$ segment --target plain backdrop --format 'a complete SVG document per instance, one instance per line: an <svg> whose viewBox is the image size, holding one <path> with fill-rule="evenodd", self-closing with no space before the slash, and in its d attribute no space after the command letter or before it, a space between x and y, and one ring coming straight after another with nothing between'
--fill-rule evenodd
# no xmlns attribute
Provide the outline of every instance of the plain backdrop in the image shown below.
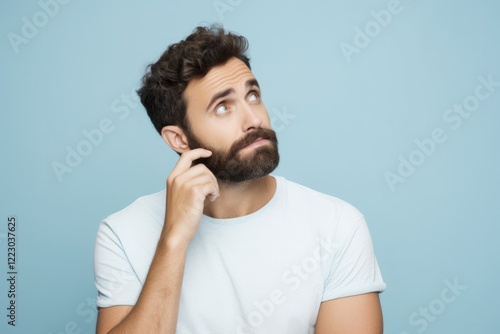
<svg viewBox="0 0 500 334"><path fill-rule="evenodd" d="M184 38L198 25L217 23L248 38L253 70L262 87L264 99L280 142L281 163L275 174L353 203L366 216L387 288L382 297L386 333L498 333L500 262L499 240L500 132L500 4L495 1L434 1L426 0L328 1L198 0L176 1L5 1L0 3L0 86L1 199L0 203L1 333L93 333L96 317L92 251L99 221L143 195L161 190L177 158L156 133L135 93L147 65L157 60L168 45ZM17 217L16 327L8 325L7 217Z"/></svg>

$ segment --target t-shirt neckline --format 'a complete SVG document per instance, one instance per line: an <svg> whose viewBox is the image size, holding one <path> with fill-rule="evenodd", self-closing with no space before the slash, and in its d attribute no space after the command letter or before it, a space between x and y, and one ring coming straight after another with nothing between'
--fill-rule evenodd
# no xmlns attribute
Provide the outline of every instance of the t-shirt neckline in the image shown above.
<svg viewBox="0 0 500 334"><path fill-rule="evenodd" d="M282 191L283 185L283 179L282 177L270 174L270 176L274 178L276 183L276 188L274 193L270 200L262 207L258 210L254 212L244 216L232 218L215 218L202 214L202 222L212 223L213 224L226 225L239 224L247 222L255 219L263 215L268 211L273 209L277 204L279 198Z"/></svg>

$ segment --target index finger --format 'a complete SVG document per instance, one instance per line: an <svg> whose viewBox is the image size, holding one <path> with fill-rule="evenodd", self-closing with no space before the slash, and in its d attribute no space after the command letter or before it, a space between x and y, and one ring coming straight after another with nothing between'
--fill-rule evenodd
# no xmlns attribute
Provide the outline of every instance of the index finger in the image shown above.
<svg viewBox="0 0 500 334"><path fill-rule="evenodd" d="M178 161L172 170L171 175L176 175L181 173L187 170L191 167L193 161L201 158L205 158L211 156L212 152L208 150L201 148L195 148L197 149L190 150L182 153Z"/></svg>

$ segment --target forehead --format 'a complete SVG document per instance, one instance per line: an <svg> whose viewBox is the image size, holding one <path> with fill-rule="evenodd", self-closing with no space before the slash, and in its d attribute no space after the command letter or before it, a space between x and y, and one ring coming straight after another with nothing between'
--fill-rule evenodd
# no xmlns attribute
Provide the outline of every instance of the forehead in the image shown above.
<svg viewBox="0 0 500 334"><path fill-rule="evenodd" d="M224 64L214 67L203 77L190 80L185 90L185 96L188 101L199 100L203 97L207 99L217 92L245 82L250 79L254 79L254 75L245 63L237 58L232 58Z"/></svg>

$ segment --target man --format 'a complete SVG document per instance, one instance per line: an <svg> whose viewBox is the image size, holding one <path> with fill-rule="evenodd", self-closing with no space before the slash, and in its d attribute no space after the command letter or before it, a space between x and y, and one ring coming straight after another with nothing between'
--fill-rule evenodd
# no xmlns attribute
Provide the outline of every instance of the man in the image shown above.
<svg viewBox="0 0 500 334"><path fill-rule="evenodd" d="M99 311L97 333L183 333L204 334L255 333L280 334L330 333L367 334L382 333L382 316L378 293L385 289L366 224L360 212L344 201L315 191L270 173L277 167L279 160L276 135L271 129L269 116L261 97L260 87L250 68L245 37L225 32L220 26L199 27L183 41L170 46L157 62L151 65L143 80L143 86L138 92L152 122L165 141L180 157L168 178L165 191L140 198L129 206L105 219L98 229L95 252L95 274Z"/></svg>

